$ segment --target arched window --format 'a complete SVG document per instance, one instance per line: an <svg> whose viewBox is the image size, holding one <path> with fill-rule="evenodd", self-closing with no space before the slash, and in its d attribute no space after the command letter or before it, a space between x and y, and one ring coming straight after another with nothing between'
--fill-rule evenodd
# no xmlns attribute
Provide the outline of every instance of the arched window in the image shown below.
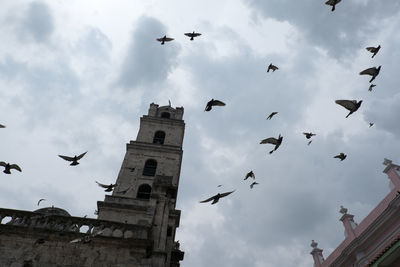
<svg viewBox="0 0 400 267"><path fill-rule="evenodd" d="M157 131L154 136L153 141L154 144L164 144L165 134L165 132L161 131Z"/></svg>
<svg viewBox="0 0 400 267"><path fill-rule="evenodd" d="M143 171L143 175L146 176L155 176L157 165L157 161L153 160L154 159L150 159L146 161Z"/></svg>
<svg viewBox="0 0 400 267"><path fill-rule="evenodd" d="M170 113L168 112L162 112L161 114L161 118L170 118Z"/></svg>
<svg viewBox="0 0 400 267"><path fill-rule="evenodd" d="M143 184L139 186L137 194L137 198L140 199L150 199L151 190L151 186L147 184Z"/></svg>

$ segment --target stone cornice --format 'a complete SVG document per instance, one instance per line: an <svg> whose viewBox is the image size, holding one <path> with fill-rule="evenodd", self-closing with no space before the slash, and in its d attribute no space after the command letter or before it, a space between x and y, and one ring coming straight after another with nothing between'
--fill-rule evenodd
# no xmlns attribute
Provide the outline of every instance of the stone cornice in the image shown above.
<svg viewBox="0 0 400 267"><path fill-rule="evenodd" d="M179 146L164 145L149 143L134 141L129 141L131 142L127 144L127 150L137 148L135 149L140 149L153 151L162 152L175 153L182 154L183 152L182 148Z"/></svg>

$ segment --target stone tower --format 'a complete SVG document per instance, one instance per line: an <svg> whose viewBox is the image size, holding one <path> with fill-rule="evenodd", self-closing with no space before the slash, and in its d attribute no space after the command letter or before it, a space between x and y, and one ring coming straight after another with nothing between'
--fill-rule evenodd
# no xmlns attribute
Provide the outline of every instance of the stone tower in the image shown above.
<svg viewBox="0 0 400 267"><path fill-rule="evenodd" d="M98 202L98 220L112 221L134 225L146 226L150 228L149 238L152 242L152 247L147 253L151 258L152 266L179 266L179 260L183 260L183 253L179 249L179 243L174 242L176 229L179 225L181 211L176 209L176 200L183 152L182 147L185 125L183 119L184 107L174 109L170 106L162 106L152 103L147 114L140 119L140 126L136 141L131 141L127 146L127 150L112 195L106 195L104 201Z"/></svg>

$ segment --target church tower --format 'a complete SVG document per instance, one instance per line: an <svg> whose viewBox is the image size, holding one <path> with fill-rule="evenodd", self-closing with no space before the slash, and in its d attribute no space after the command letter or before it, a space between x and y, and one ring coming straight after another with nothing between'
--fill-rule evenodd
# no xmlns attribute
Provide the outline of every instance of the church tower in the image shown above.
<svg viewBox="0 0 400 267"><path fill-rule="evenodd" d="M152 242L152 248L148 249L147 253L154 267L159 266L174 267L179 266L179 261L183 259L183 252L179 250L179 243L174 241L176 229L179 225L181 211L176 209L176 200L183 152L182 148L185 124L183 119L184 107L176 108L169 106L162 106L152 103L147 114L141 117L139 130L136 140L127 144L127 150L112 195L105 195L105 201L98 201L98 219L102 220L149 227L150 231L148 239Z"/></svg>

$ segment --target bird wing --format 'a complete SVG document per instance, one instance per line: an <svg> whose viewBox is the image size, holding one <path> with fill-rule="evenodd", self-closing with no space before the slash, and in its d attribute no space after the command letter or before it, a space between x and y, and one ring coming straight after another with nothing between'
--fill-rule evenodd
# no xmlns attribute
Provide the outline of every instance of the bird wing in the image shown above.
<svg viewBox="0 0 400 267"><path fill-rule="evenodd" d="M366 50L372 52L373 52L377 49L374 47L367 47Z"/></svg>
<svg viewBox="0 0 400 267"><path fill-rule="evenodd" d="M12 164L11 166L10 164L10 169L15 169L21 172L22 172L22 169L16 164Z"/></svg>
<svg viewBox="0 0 400 267"><path fill-rule="evenodd" d="M6 167L7 164L5 162L1 161L0 164L0 166Z"/></svg>
<svg viewBox="0 0 400 267"><path fill-rule="evenodd" d="M1 125L0 123L0 128L6 128L6 126L5 125Z"/></svg>
<svg viewBox="0 0 400 267"><path fill-rule="evenodd" d="M66 156L60 155L58 155L58 156L67 161L74 161L74 159L75 158Z"/></svg>
<svg viewBox="0 0 400 267"><path fill-rule="evenodd" d="M227 105L223 102L218 100L213 100L215 101L212 101L211 105L216 106L223 106Z"/></svg>
<svg viewBox="0 0 400 267"><path fill-rule="evenodd" d="M89 151L87 151L83 153L78 156L77 159L78 160L82 158L84 158L82 157L86 155L85 154Z"/></svg>
<svg viewBox="0 0 400 267"><path fill-rule="evenodd" d="M111 186L109 185L102 184L96 181L95 181L99 186L104 188L108 188Z"/></svg>
<svg viewBox="0 0 400 267"><path fill-rule="evenodd" d="M360 72L360 75L371 75L371 76L375 75L377 70L376 69L375 67L371 67L373 68L369 68L364 70Z"/></svg>
<svg viewBox="0 0 400 267"><path fill-rule="evenodd" d="M276 145L278 142L279 141L275 138L272 137L264 139L259 143L262 144L267 144L267 143Z"/></svg>
<svg viewBox="0 0 400 267"><path fill-rule="evenodd" d="M220 198L227 196L235 191L234 189L233 191L229 192L227 192L220 194Z"/></svg>
<svg viewBox="0 0 400 267"><path fill-rule="evenodd" d="M336 100L335 103L340 105L344 107L345 108L350 111L355 111L353 110L357 109L357 105L356 107L357 101L355 100Z"/></svg>
<svg viewBox="0 0 400 267"><path fill-rule="evenodd" d="M45 200L47 199L40 199L37 203L38 207L40 203L40 202Z"/></svg>
<svg viewBox="0 0 400 267"><path fill-rule="evenodd" d="M183 34L189 37L196 37L201 35L201 33L185 33Z"/></svg>
<svg viewBox="0 0 400 267"><path fill-rule="evenodd" d="M174 40L174 38L164 37L166 38L163 38L165 42L168 42Z"/></svg>
<svg viewBox="0 0 400 267"><path fill-rule="evenodd" d="M216 195L213 196L205 200L199 202L201 203L205 203L215 199Z"/></svg>
<svg viewBox="0 0 400 267"><path fill-rule="evenodd" d="M160 42L164 41L163 40L163 38L157 38L156 40Z"/></svg>
<svg viewBox="0 0 400 267"><path fill-rule="evenodd" d="M335 4L335 0L328 0L328 1L324 3L327 5L331 5Z"/></svg>
<svg viewBox="0 0 400 267"><path fill-rule="evenodd" d="M342 156L342 152L341 154L334 156L334 158L341 158Z"/></svg>

